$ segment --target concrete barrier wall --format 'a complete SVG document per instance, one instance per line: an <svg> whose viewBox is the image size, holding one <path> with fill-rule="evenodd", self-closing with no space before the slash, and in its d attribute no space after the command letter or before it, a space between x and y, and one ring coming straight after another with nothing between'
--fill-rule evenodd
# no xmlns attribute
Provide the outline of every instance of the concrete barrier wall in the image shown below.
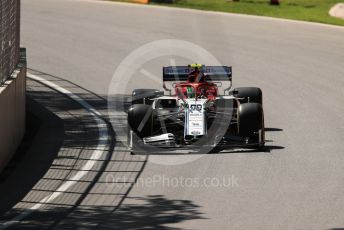
<svg viewBox="0 0 344 230"><path fill-rule="evenodd" d="M20 56L20 60L16 68L13 72L10 78L6 81L0 87L0 173L6 165L13 156L23 137L25 132L25 123L26 115L25 117L26 95L26 54L25 49L21 49Z"/></svg>

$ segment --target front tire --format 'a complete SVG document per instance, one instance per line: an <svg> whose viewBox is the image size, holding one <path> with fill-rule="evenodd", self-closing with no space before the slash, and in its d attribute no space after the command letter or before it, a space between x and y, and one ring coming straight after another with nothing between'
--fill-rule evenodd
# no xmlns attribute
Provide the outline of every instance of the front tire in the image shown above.
<svg viewBox="0 0 344 230"><path fill-rule="evenodd" d="M258 147L259 147L263 146L265 142L264 119L264 115L262 105L258 103L245 103L240 105L238 109L238 127L239 135L244 138L249 138L251 143L252 142L257 143Z"/></svg>
<svg viewBox="0 0 344 230"><path fill-rule="evenodd" d="M128 111L128 119L129 129L130 129L136 133L138 137L142 138L147 137L152 135L153 121L153 110L151 106L150 105L140 104L131 105Z"/></svg>

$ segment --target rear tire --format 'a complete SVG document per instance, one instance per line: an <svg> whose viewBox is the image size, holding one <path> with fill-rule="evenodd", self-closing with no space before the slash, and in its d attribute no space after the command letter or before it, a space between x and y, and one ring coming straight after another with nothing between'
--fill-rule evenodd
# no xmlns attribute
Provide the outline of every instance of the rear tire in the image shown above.
<svg viewBox="0 0 344 230"><path fill-rule="evenodd" d="M152 100L149 100L161 95L162 97L163 93L163 92L159 90L155 89L134 89L132 93L132 105L137 104L147 104L151 105L152 104Z"/></svg>
<svg viewBox="0 0 344 230"><path fill-rule="evenodd" d="M235 92L234 96L238 98L243 98L242 99L240 99L240 103L256 103L263 104L262 91L260 88L254 87L241 87L233 90Z"/></svg>

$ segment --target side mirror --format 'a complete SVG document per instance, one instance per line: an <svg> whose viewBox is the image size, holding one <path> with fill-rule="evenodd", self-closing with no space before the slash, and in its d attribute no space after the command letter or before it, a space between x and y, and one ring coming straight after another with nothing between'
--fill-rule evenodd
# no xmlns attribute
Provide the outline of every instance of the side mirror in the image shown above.
<svg viewBox="0 0 344 230"><path fill-rule="evenodd" d="M235 88L232 92L232 95L238 95L239 91L236 89Z"/></svg>
<svg viewBox="0 0 344 230"><path fill-rule="evenodd" d="M157 96L164 96L164 91L162 91L158 90L154 92L154 95Z"/></svg>

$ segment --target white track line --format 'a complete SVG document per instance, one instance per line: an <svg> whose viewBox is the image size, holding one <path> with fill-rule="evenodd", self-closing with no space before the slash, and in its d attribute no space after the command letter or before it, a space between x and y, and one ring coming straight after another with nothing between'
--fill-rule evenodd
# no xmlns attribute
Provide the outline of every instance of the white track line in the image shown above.
<svg viewBox="0 0 344 230"><path fill-rule="evenodd" d="M27 77L43 84L50 87L59 92L67 96L73 100L78 103L88 111L94 118L97 124L98 129L99 133L98 143L90 158L80 170L74 176L64 183L54 192L52 194L45 197L40 201L36 204L30 208L25 210L19 215L11 220L4 223L0 226L0 229L5 229L13 225L18 223L33 212L39 209L44 205L53 201L62 194L84 177L85 177L89 170L91 170L96 163L101 157L104 153L109 140L107 124L103 121L102 116L97 110L84 100L78 96L67 90L59 86L54 83L37 76L28 73Z"/></svg>

